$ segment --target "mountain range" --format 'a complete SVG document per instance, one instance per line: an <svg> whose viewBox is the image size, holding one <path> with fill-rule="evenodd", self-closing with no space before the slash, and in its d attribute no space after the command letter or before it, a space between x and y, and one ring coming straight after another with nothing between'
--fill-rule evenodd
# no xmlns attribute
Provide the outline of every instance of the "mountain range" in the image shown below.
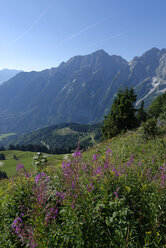
<svg viewBox="0 0 166 248"><path fill-rule="evenodd" d="M166 91L166 49L152 48L139 57L135 57L132 61L128 62L120 56L107 54L104 50L99 50L91 54L83 56L77 56L73 57L66 62L62 62L58 67L49 69L39 72L34 71L30 72L21 72L0 86L0 133L6 133L10 132L23 133L31 131L40 128L56 124L73 122L78 123L95 123L103 120L104 116L110 111L110 107L118 89L128 86L134 88L138 97L136 105L139 106L141 100L145 100L146 107L154 97Z"/></svg>
<svg viewBox="0 0 166 248"><path fill-rule="evenodd" d="M0 70L0 84L1 84L6 81L10 79L16 75L17 74L21 72L21 70L17 70L7 69L4 69Z"/></svg>

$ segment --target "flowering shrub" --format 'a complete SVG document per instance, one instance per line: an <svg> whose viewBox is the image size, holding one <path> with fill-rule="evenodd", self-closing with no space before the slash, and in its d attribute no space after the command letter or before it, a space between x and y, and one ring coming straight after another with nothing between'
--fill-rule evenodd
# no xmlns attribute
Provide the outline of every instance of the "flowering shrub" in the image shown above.
<svg viewBox="0 0 166 248"><path fill-rule="evenodd" d="M123 153L120 160L118 160L112 149L108 148L101 152L88 154L89 158L85 158L78 148L70 161L63 161L60 174L52 175L48 175L41 169L32 174L28 174L22 165L17 165L17 176L9 181L5 181L6 185L0 192L0 238L3 247L37 247L41 248L64 247L85 247L90 248L94 247L98 248L105 247L122 248L126 247L130 248L137 247L164 247L166 243L166 174L165 153L160 154L161 146L159 146L157 155L150 158L145 149L140 151L142 155L142 160L137 154L131 153L127 160Z"/></svg>

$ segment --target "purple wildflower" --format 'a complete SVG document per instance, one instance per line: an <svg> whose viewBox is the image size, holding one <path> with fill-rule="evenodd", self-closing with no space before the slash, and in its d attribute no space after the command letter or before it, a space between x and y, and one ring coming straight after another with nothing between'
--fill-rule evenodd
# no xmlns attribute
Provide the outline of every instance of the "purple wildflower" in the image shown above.
<svg viewBox="0 0 166 248"><path fill-rule="evenodd" d="M97 161L98 155L94 154L93 155L93 160Z"/></svg>
<svg viewBox="0 0 166 248"><path fill-rule="evenodd" d="M108 169L109 167L109 163L106 161L104 165L104 169Z"/></svg>
<svg viewBox="0 0 166 248"><path fill-rule="evenodd" d="M138 163L139 167L140 166L142 165L142 161L140 160Z"/></svg>
<svg viewBox="0 0 166 248"><path fill-rule="evenodd" d="M35 179L36 185L38 183L41 178L46 176L46 174L42 172L43 173L39 173ZM49 178L50 177L47 177L47 181Z"/></svg>
<svg viewBox="0 0 166 248"><path fill-rule="evenodd" d="M40 175L39 173L35 179L36 184L37 184L41 176Z"/></svg>
<svg viewBox="0 0 166 248"><path fill-rule="evenodd" d="M76 150L74 154L73 155L74 158L78 157L82 157L81 151L80 150Z"/></svg>
<svg viewBox="0 0 166 248"><path fill-rule="evenodd" d="M87 189L88 192L92 192L94 189L94 185L92 184L88 184L90 185L86 185Z"/></svg>
<svg viewBox="0 0 166 248"><path fill-rule="evenodd" d="M20 231L21 233L23 223L22 219L19 217L18 217L12 222L14 223L10 226L14 229L15 233L17 233L19 236Z"/></svg>
<svg viewBox="0 0 166 248"><path fill-rule="evenodd" d="M23 164L19 165L16 166L17 171L18 171L24 168Z"/></svg>
<svg viewBox="0 0 166 248"><path fill-rule="evenodd" d="M118 194L118 192L116 191L114 192L116 199L119 199Z"/></svg>
<svg viewBox="0 0 166 248"><path fill-rule="evenodd" d="M116 174L114 175L119 176L119 172L115 169L117 168L113 168L112 171Z"/></svg>
<svg viewBox="0 0 166 248"><path fill-rule="evenodd" d="M112 150L109 149L109 147L106 151L107 156L110 152L112 155Z"/></svg>
<svg viewBox="0 0 166 248"><path fill-rule="evenodd" d="M98 166L96 170L96 174L98 175L102 173L102 170L100 166Z"/></svg>
<svg viewBox="0 0 166 248"><path fill-rule="evenodd" d="M64 199L66 195L66 193L56 192L56 196L58 196L62 199Z"/></svg>

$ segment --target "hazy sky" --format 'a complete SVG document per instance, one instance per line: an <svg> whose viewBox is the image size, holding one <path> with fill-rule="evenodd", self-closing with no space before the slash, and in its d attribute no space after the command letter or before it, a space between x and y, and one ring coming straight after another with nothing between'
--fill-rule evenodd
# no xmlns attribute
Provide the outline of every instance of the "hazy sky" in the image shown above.
<svg viewBox="0 0 166 248"><path fill-rule="evenodd" d="M139 56L147 50L153 47L166 48L166 0L0 0L0 69L6 68L21 69L29 71L32 70L40 70L58 66L62 61L66 61L71 57L77 55L84 55L90 53L99 49L103 49L110 54L115 54L120 55L129 61L135 56Z"/></svg>

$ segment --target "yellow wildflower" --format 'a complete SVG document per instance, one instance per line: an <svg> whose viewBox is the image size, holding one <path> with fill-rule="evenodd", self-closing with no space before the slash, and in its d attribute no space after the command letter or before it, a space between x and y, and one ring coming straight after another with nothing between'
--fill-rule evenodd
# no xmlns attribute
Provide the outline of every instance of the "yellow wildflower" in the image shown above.
<svg viewBox="0 0 166 248"><path fill-rule="evenodd" d="M131 188L129 186L125 186L126 189L129 193L131 190Z"/></svg>

